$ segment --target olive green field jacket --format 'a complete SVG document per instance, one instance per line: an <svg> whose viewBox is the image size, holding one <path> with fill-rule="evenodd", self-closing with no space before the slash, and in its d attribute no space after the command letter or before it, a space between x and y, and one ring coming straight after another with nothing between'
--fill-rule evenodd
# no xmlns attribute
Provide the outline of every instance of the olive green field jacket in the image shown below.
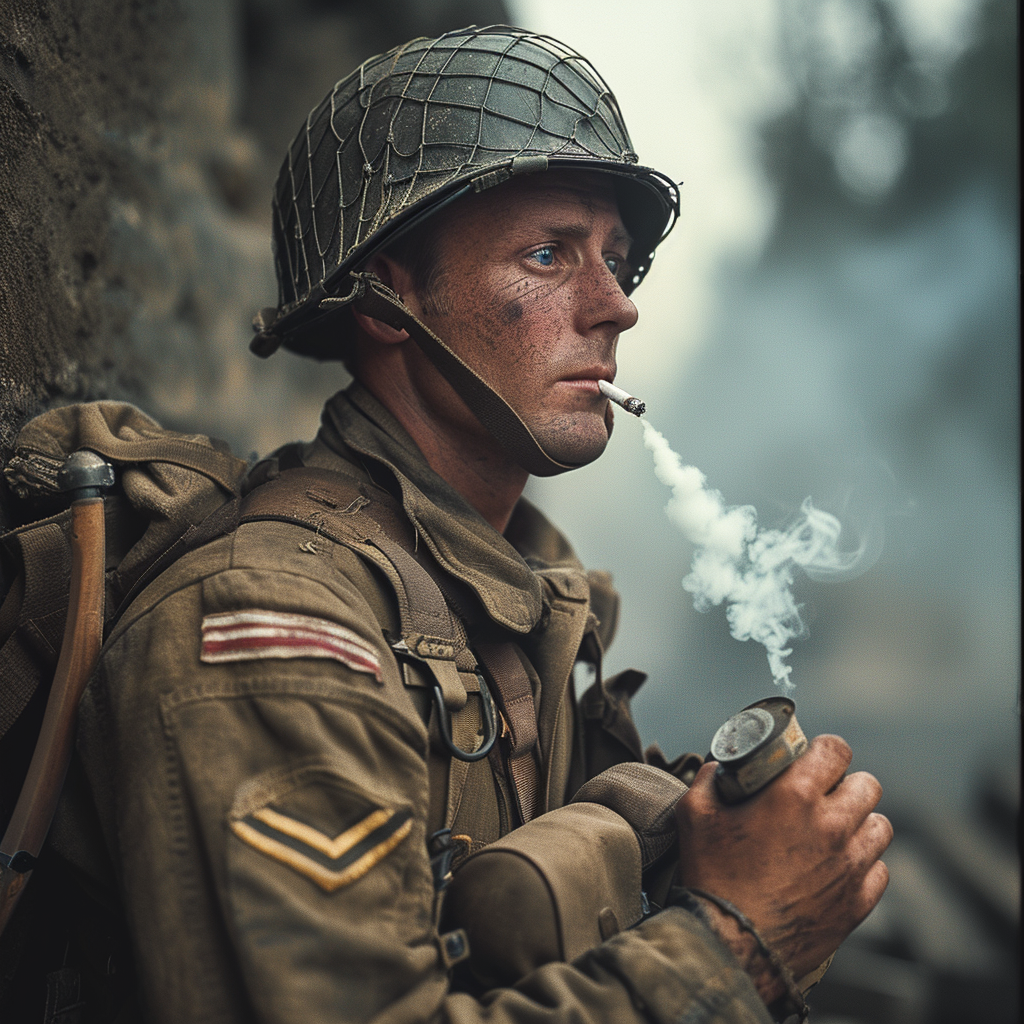
<svg viewBox="0 0 1024 1024"><path fill-rule="evenodd" d="M141 593L117 625L82 702L78 748L112 860L132 939L145 1017L152 1024L414 1024L437 1021L506 1024L665 1024L770 1021L746 973L705 925L683 909L669 907L600 943L571 963L550 963L483 995L458 990L450 978L451 949L438 933L438 904L427 838L448 824L463 855L492 843L516 824L514 807L489 758L455 767L438 735L438 714L422 672L393 650L396 603L386 576L346 545L331 539L331 524L353 511L325 503L323 533L285 521L252 521L182 557ZM577 700L571 676L578 658L599 666L614 621L614 602L605 576L586 573L564 538L524 499L502 536L428 467L405 432L371 396L355 385L328 402L318 438L300 450L304 465L384 486L398 499L423 551L473 606L474 628L517 640L530 681L539 735L538 812L565 805L580 784L613 763L642 757L627 707L639 677L599 682ZM466 685L469 733L479 733L480 701L471 672L459 673ZM516 929L514 912L498 928Z"/></svg>

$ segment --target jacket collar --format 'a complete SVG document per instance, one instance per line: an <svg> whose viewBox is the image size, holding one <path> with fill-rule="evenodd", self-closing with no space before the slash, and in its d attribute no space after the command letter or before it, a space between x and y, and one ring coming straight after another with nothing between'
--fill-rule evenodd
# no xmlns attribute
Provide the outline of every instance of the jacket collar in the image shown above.
<svg viewBox="0 0 1024 1024"><path fill-rule="evenodd" d="M530 502L520 498L504 536L496 531L458 492L432 470L401 424L363 386L355 383L326 402L315 448L323 448L380 480L372 464L386 467L397 482L406 514L442 568L471 587L492 619L507 628L525 635L541 621L545 603L543 579L583 576L584 570L567 540ZM326 466L331 460L318 459L316 450L312 458Z"/></svg>

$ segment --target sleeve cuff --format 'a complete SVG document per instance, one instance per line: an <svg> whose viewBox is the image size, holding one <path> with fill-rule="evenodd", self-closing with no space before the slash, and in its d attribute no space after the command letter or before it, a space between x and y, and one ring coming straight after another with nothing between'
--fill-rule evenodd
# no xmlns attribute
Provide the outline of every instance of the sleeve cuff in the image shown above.
<svg viewBox="0 0 1024 1024"><path fill-rule="evenodd" d="M629 991L635 1004L642 1007L651 1020L661 1024L683 1020L711 1024L772 1024L772 1019L749 977L713 931L693 914L681 908L669 907L634 928L615 937L585 955L619 978Z"/></svg>

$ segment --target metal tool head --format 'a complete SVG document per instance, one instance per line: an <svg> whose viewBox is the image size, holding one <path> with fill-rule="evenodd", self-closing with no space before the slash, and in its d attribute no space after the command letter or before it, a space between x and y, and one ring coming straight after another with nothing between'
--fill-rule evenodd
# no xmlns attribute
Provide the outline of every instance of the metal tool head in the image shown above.
<svg viewBox="0 0 1024 1024"><path fill-rule="evenodd" d="M83 449L70 454L57 474L57 486L60 491L70 495L73 500L100 497L104 490L111 488L115 482L114 468L95 452Z"/></svg>

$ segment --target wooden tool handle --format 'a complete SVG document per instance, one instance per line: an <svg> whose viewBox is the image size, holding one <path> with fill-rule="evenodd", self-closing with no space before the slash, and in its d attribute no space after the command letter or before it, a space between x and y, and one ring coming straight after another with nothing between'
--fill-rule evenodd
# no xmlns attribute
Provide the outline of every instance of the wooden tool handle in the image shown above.
<svg viewBox="0 0 1024 1024"><path fill-rule="evenodd" d="M102 642L104 593L105 543L103 498L97 497L73 501L71 528L72 567L69 606L61 650L38 739L22 790L0 847L4 861L0 891L0 931L6 922L31 870L18 870L34 863L45 841L71 758L79 700L97 662Z"/></svg>

